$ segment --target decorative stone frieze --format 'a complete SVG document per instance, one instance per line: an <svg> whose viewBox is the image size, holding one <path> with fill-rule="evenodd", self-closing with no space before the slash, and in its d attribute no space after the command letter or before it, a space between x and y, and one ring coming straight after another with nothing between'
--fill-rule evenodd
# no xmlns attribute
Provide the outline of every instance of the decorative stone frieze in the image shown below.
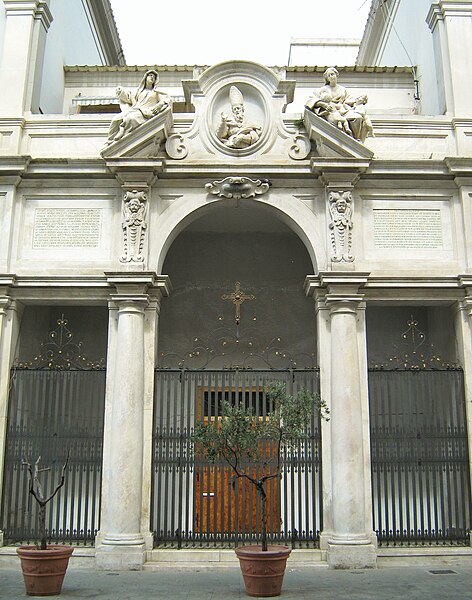
<svg viewBox="0 0 472 600"><path fill-rule="evenodd" d="M247 177L228 177L224 179L205 184L205 188L209 194L210 193L219 197L239 199L244 199L254 197L266 193L269 189L270 185L267 180L253 180Z"/></svg>

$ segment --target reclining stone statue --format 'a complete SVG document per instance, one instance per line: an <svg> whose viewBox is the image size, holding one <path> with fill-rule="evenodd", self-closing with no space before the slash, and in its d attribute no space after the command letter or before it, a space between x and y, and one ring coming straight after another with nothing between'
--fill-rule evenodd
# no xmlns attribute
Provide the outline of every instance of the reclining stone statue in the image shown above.
<svg viewBox="0 0 472 600"><path fill-rule="evenodd" d="M166 109L171 103L170 97L156 89L159 78L157 71L151 69L145 73L140 84L135 92L118 87L116 93L120 101L128 105L125 109L114 117L111 121L107 143L110 144L122 138L143 123Z"/></svg>
<svg viewBox="0 0 472 600"><path fill-rule="evenodd" d="M314 91L312 96L307 100L305 106L316 114L354 138L359 141L364 142L367 137L375 137L371 121L367 115L366 106L368 99L366 95L362 95L356 98L352 97L346 89L337 83L339 72L333 67L329 67L324 73L325 85Z"/></svg>

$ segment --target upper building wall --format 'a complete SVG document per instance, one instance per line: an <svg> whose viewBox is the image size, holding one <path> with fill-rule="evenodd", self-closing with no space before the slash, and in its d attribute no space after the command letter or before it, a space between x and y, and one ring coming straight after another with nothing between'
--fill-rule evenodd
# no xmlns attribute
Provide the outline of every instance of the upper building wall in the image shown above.
<svg viewBox="0 0 472 600"><path fill-rule="evenodd" d="M431 32L426 23L426 17L431 4L431 0L417 0L413 3L396 0L386 2L374 2L371 10L358 57L358 64L369 65L383 65L392 66L400 64L415 67L415 77L418 82L418 113L428 115L437 115L444 114L445 108L443 86L438 85L438 81L442 81L442 77L438 78L434 44Z"/></svg>
<svg viewBox="0 0 472 600"><path fill-rule="evenodd" d="M108 65L124 65L124 57L109 0L34 0L22 3L11 0L3 0L0 4L0 83L3 103L0 110L3 115L17 117L26 112L54 114L62 112L64 85L64 66L69 63Z"/></svg>
<svg viewBox="0 0 472 600"><path fill-rule="evenodd" d="M46 114L60 113L62 109L64 82L64 65L69 64L106 65L110 63L95 27L91 26L93 19L88 3L77 0L70 0L66 3L61 0L51 0L50 8L54 19L52 23L46 39L44 65L40 96L39 107L41 111Z"/></svg>
<svg viewBox="0 0 472 600"><path fill-rule="evenodd" d="M409 65L414 67L418 87L417 100L417 113L424 115L439 115L446 114L457 117L472 117L472 107L464 100L470 96L468 71L469 71L468 59L472 51L472 2L466 1L440 0L436 3L429 0L373 0L357 61L358 65Z"/></svg>

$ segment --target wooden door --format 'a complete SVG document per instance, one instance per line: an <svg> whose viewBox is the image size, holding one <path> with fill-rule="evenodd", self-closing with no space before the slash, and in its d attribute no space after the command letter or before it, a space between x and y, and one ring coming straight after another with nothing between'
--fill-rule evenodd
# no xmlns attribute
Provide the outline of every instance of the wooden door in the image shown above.
<svg viewBox="0 0 472 600"><path fill-rule="evenodd" d="M227 532L250 532L257 531L259 527L259 510L256 487L244 478L236 479L233 470L224 463L211 464L198 454L195 459L195 520L194 527L196 532L215 534ZM213 422L217 427L221 412L219 405L225 398L235 402L236 390L206 389L199 389L197 408L197 419L206 423ZM278 500L279 482L276 478L267 482L268 510L268 532L278 531L280 526ZM261 449L269 458L275 455L275 445L267 442ZM249 473L253 476L261 476L262 472L257 473L256 468L249 465ZM252 388L249 395L264 394L262 390ZM245 390L246 401L248 396L248 390Z"/></svg>

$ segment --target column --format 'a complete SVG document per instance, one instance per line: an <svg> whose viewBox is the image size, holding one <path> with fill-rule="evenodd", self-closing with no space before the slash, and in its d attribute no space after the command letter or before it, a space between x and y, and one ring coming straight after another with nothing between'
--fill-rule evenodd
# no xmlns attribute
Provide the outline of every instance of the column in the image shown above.
<svg viewBox="0 0 472 600"><path fill-rule="evenodd" d="M322 282L328 289L325 299L325 305L329 309L331 345L330 362L331 454L332 517L331 521L332 529L328 535L328 563L331 568L370 568L376 566L375 537L371 529L371 515L366 513L370 503L366 495L367 484L370 480L370 466L366 458L365 449L368 445L368 430L364 423L366 414L367 388L366 374L361 369L359 347L366 347L364 327L358 332L358 322L364 325L364 319L358 319L358 313L363 303L363 295L358 293L359 285L367 281L367 274L355 274L348 276L344 273L329 273L321 276Z"/></svg>
<svg viewBox="0 0 472 600"><path fill-rule="evenodd" d="M101 528L96 555L97 568L123 570L140 570L144 562L145 546L141 526L143 439L144 346L144 316L148 301L147 289L150 282L131 276L116 283L117 293L111 295L111 310L116 312L115 333L107 356L106 426L105 433L103 467L104 486L102 496Z"/></svg>
<svg viewBox="0 0 472 600"><path fill-rule="evenodd" d="M154 347L156 318L150 318L148 312L154 309L157 313L161 297L168 294L169 284L166 277L157 277L155 273L143 272L137 273L124 272L120 273L107 273L108 282L115 287L117 293L111 294L105 413L101 524L96 543L96 565L98 569L115 570L141 570L146 558L146 551L152 549L152 537L149 531L149 498L144 498L150 487L149 457L144 454L150 452L150 445L144 434L150 435L146 421L149 417L149 396L152 396L154 356L149 355L148 346ZM147 520L143 519L143 513L147 514Z"/></svg>

